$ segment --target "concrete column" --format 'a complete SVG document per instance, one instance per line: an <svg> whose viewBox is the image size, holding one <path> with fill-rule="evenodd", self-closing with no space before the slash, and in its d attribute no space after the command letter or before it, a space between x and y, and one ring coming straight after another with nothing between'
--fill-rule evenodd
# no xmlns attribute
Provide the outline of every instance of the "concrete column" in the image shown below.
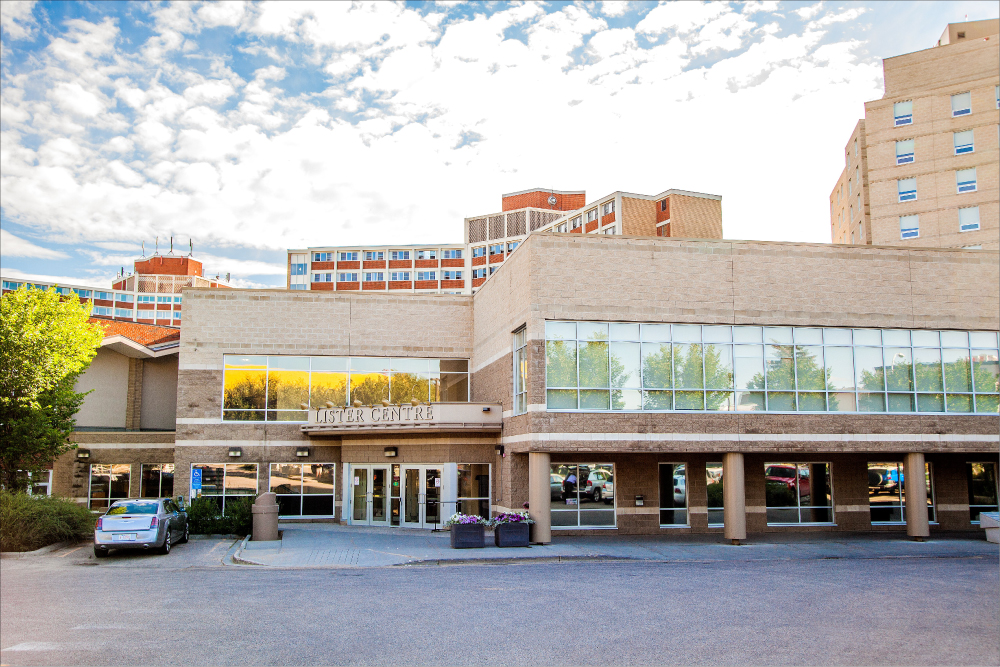
<svg viewBox="0 0 1000 667"><path fill-rule="evenodd" d="M530 452L528 456L529 514L534 523L532 527L533 542L541 544L546 544L551 542L550 454L545 452Z"/></svg>
<svg viewBox="0 0 1000 667"><path fill-rule="evenodd" d="M907 453L904 458L905 511L906 515L907 534L916 541L922 541L929 536L924 453Z"/></svg>
<svg viewBox="0 0 1000 667"><path fill-rule="evenodd" d="M128 358L129 366L127 390L125 427L127 431L140 430L142 394L142 386L144 363L144 359Z"/></svg>
<svg viewBox="0 0 1000 667"><path fill-rule="evenodd" d="M746 539L746 506L744 464L744 458L742 453L725 453L723 457L724 536L734 544Z"/></svg>

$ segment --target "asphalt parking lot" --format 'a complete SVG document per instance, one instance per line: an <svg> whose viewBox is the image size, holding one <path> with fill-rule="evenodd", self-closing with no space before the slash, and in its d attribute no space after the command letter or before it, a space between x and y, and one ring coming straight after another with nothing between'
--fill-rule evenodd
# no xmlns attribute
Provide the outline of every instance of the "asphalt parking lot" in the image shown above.
<svg viewBox="0 0 1000 667"><path fill-rule="evenodd" d="M224 565L236 541L215 538L177 546L170 555L122 554L96 562L85 548L70 547L46 555L0 561L0 660L5 665L196 664L246 665L323 664L543 664L547 665L686 664L999 664L1000 574L996 553L918 558L655 562L644 561L422 565L363 568L278 568Z"/></svg>

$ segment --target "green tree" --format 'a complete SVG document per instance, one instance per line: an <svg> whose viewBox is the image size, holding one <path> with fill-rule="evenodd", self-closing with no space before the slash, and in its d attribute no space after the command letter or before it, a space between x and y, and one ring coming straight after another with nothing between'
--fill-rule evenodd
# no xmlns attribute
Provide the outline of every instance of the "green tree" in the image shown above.
<svg viewBox="0 0 1000 667"><path fill-rule="evenodd" d="M75 416L86 395L75 391L76 379L89 366L104 335L103 328L88 322L90 306L81 306L76 294L61 296L54 290L22 289L0 296L0 480L7 489L17 492L27 488L27 473L44 469L53 459L76 446L68 441L75 424Z"/></svg>

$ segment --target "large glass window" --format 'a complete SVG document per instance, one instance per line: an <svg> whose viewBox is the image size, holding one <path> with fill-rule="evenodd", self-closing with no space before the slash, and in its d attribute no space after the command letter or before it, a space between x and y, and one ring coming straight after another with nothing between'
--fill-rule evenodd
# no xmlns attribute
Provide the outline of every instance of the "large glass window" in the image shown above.
<svg viewBox="0 0 1000 667"><path fill-rule="evenodd" d="M465 514L476 515L486 518L491 517L491 481L490 476L491 470L489 464L457 464L457 511Z"/></svg>
<svg viewBox="0 0 1000 667"><path fill-rule="evenodd" d="M574 464L552 464L550 470L551 500L551 525L553 529L568 528L612 528L616 526L614 483L614 466L610 464Z"/></svg>
<svg viewBox="0 0 1000 667"><path fill-rule="evenodd" d="M523 327L513 334L513 359L514 397L513 414L518 415L527 413L527 364L526 341L526 329Z"/></svg>
<svg viewBox="0 0 1000 667"><path fill-rule="evenodd" d="M310 516L315 517L334 517L335 463L270 463L269 490L276 494L279 507L279 515L283 517Z"/></svg>
<svg viewBox="0 0 1000 667"><path fill-rule="evenodd" d="M997 462L973 462L967 464L967 477L969 493L970 521L974 523L979 523L981 512L998 512L998 485Z"/></svg>
<svg viewBox="0 0 1000 667"><path fill-rule="evenodd" d="M307 420L307 411L302 407L347 406L359 401L364 405L380 405L385 399L395 404L408 403L415 399L424 402L468 402L468 360L369 357L314 357L225 355L223 419L229 421L270 421L303 422Z"/></svg>
<svg viewBox="0 0 1000 667"><path fill-rule="evenodd" d="M197 463L192 465L192 470L199 469L202 473L202 489L192 489L193 498L204 497L213 499L218 506L220 512L224 511L226 500L248 496L256 496L258 491L257 477L258 463L227 463L209 464Z"/></svg>
<svg viewBox="0 0 1000 667"><path fill-rule="evenodd" d="M94 510L107 508L112 501L129 498L131 464L91 464L90 469L89 492L89 507Z"/></svg>
<svg viewBox="0 0 1000 667"><path fill-rule="evenodd" d="M780 462L765 464L766 515L768 525L819 523L833 523L832 486L830 472L830 465L826 463L808 463Z"/></svg>
<svg viewBox="0 0 1000 667"><path fill-rule="evenodd" d="M724 493L723 464L719 462L708 462L706 468L708 527L724 526Z"/></svg>
<svg viewBox="0 0 1000 667"><path fill-rule="evenodd" d="M140 498L173 498L174 464L141 464L141 479Z"/></svg>
<svg viewBox="0 0 1000 667"><path fill-rule="evenodd" d="M549 410L618 411L734 411L911 413L916 412L997 413L1000 372L996 332L900 330L574 322L546 322L546 402Z"/></svg>
<svg viewBox="0 0 1000 667"><path fill-rule="evenodd" d="M659 522L661 526L688 526L687 473L687 466L683 463L659 463Z"/></svg>
<svg viewBox="0 0 1000 667"><path fill-rule="evenodd" d="M901 462L868 462L868 469L870 517L872 524L904 524L906 503L904 467ZM930 462L925 467L928 513L928 520L933 523L936 519Z"/></svg>

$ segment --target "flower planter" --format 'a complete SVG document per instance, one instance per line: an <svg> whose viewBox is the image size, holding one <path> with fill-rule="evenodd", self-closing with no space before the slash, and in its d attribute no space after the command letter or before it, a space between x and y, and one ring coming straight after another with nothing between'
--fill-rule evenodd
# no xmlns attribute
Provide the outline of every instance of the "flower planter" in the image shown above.
<svg viewBox="0 0 1000 667"><path fill-rule="evenodd" d="M494 538L495 546L500 547L529 547L529 523L508 523L497 525L494 532Z"/></svg>
<svg viewBox="0 0 1000 667"><path fill-rule="evenodd" d="M469 548L485 548L484 526L480 524L453 524L450 528L450 533L451 547L456 549Z"/></svg>

